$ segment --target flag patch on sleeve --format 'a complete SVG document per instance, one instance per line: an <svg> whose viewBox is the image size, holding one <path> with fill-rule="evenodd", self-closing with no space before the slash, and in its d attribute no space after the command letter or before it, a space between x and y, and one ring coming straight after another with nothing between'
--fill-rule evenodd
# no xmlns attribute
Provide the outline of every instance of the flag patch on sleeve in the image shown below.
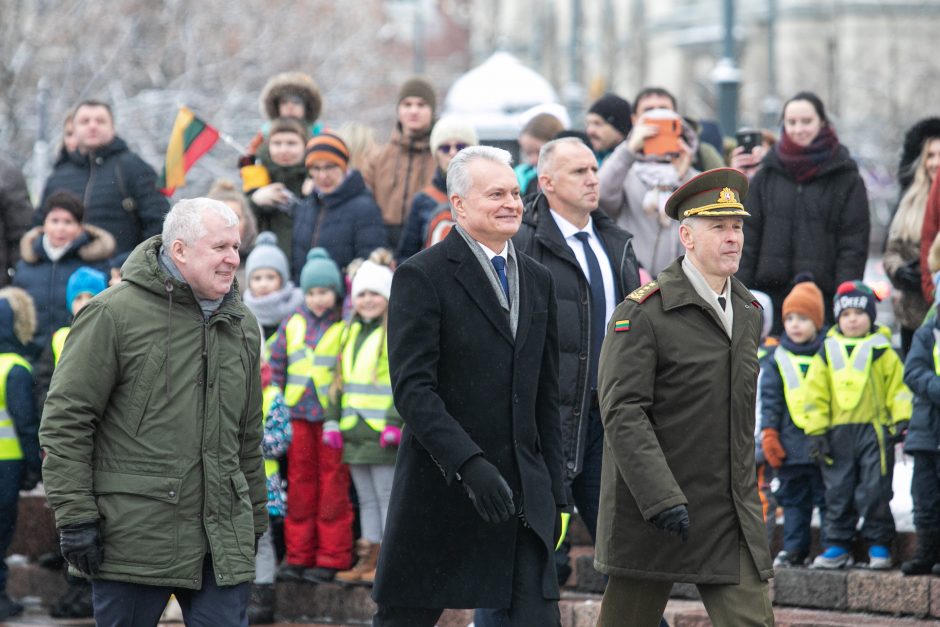
<svg viewBox="0 0 940 627"><path fill-rule="evenodd" d="M626 332L630 330L631 324L630 320L619 320L615 321L614 326L614 332Z"/></svg>

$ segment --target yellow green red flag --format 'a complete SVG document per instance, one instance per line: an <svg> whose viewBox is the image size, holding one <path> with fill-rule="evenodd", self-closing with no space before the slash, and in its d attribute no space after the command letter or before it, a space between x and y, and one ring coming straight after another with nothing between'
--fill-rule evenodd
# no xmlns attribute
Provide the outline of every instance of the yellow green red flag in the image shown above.
<svg viewBox="0 0 940 627"><path fill-rule="evenodd" d="M161 192L167 196L171 196L177 187L185 186L185 174L200 157L210 150L219 137L219 132L194 115L188 107L182 106L178 113L171 134L167 149L164 166L161 175L160 184Z"/></svg>

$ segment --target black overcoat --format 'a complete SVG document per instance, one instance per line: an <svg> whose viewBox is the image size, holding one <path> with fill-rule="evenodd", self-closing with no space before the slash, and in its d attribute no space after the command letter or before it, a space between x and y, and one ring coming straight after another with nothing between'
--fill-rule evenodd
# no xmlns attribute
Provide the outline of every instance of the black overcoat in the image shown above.
<svg viewBox="0 0 940 627"><path fill-rule="evenodd" d="M375 601L390 606L446 608L503 607L510 606L516 537L521 522L515 517L504 523L488 524L476 513L459 479L458 470L467 459L481 453L497 467L512 489L515 503L544 545L545 562L540 574L545 598L558 598L558 587L551 557L556 508L565 505L558 399L558 352L555 296L551 277L546 269L517 250L519 274L519 318L516 336L479 261L456 229L444 241L410 258L395 272L389 304L389 359L395 403L405 423L373 594Z"/></svg>

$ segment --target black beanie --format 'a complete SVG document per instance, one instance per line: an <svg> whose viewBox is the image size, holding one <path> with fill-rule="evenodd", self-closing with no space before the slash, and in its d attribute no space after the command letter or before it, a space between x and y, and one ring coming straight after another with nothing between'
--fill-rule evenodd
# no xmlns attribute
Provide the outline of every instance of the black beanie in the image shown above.
<svg viewBox="0 0 940 627"><path fill-rule="evenodd" d="M625 136L628 135L632 128L632 109L630 103L615 94L609 93L604 95L592 104L588 113L593 113L598 115Z"/></svg>

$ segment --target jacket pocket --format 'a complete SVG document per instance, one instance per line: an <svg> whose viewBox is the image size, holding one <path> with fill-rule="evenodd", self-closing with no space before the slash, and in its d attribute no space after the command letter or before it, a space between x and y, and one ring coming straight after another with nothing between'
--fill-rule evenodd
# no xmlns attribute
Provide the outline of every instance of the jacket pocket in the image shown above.
<svg viewBox="0 0 940 627"><path fill-rule="evenodd" d="M173 562L178 548L178 530L176 511L180 496L182 479L164 476L138 475L96 470L94 474L93 490L99 510L102 539L104 543L105 559L109 562L163 566Z"/></svg>
<svg viewBox="0 0 940 627"><path fill-rule="evenodd" d="M135 377L129 404L125 415L128 422L128 431L136 435L139 433L141 422L154 388L158 386L157 377L163 368L166 357L166 351L160 344L154 343L148 352L142 367L138 371Z"/></svg>
<svg viewBox="0 0 940 627"><path fill-rule="evenodd" d="M238 472L230 476L231 490L231 508L229 520L232 527L233 542L243 557L249 560L253 560L255 555L254 546L254 524L253 507L249 495L249 488L244 473Z"/></svg>

